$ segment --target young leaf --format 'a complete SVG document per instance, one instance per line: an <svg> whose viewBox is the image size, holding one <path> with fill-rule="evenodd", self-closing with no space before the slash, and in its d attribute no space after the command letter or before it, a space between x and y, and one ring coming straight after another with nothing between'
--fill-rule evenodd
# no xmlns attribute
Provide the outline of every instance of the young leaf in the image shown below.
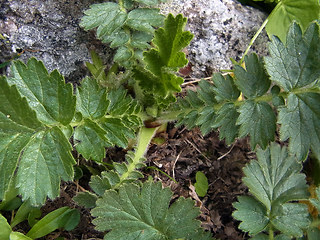
<svg viewBox="0 0 320 240"><path fill-rule="evenodd" d="M202 172L198 171L196 174L196 183L194 184L196 192L199 195L197 196L203 197L207 194L208 186L208 180L206 176Z"/></svg>
<svg viewBox="0 0 320 240"><path fill-rule="evenodd" d="M302 27L303 30L306 30L310 22L319 18L320 11L319 0L281 0L274 9L271 13L268 18L268 22L266 26L266 30L270 38L274 35L279 37L283 43L286 41L286 35L291 24L294 21L298 22Z"/></svg>
<svg viewBox="0 0 320 240"><path fill-rule="evenodd" d="M13 64L11 69L12 73L12 77L8 78L9 85L15 85L22 96L26 97L29 105L37 114L37 118L43 123L52 125L59 124L68 125L74 117L76 97L72 93L72 84L65 84L64 79L57 70L54 71L49 74L41 61L36 60L35 58L30 58L26 66L22 61L15 61Z"/></svg>
<svg viewBox="0 0 320 240"><path fill-rule="evenodd" d="M308 192L304 173L300 173L302 166L294 157L288 155L287 149L275 144L271 144L271 146L264 151L258 149L257 154L258 160L250 162L244 169L245 177L243 181L248 187L254 197L240 197L238 202L233 205L237 210L232 214L236 219L242 221L240 228L254 235L268 228L276 229L287 235L298 237L302 236L303 230L308 227L310 222L309 218L308 209L306 205L298 203L292 203L289 201L302 200L308 198Z"/></svg>
<svg viewBox="0 0 320 240"><path fill-rule="evenodd" d="M194 203L190 200L181 198L169 207L170 200L172 195L169 189L162 189L161 183L154 183L149 181L142 184L141 188L134 183L121 185L118 192L111 190L106 191L101 199L97 200L97 207L92 210L93 216L97 217L93 221L99 231L103 231L112 230L104 236L108 239L138 239L142 240L163 239L175 239L182 238L189 239L199 228L199 222L194 219L199 213L198 209L194 208Z"/></svg>
<svg viewBox="0 0 320 240"><path fill-rule="evenodd" d="M281 125L280 132L280 136L283 141L289 139L289 148L291 152L297 155L300 160L305 159L310 147L319 160L320 156L320 150L319 146L320 138L320 110L319 106L320 92L316 84L320 74L320 66L319 25L316 23L312 23L303 36L301 30L298 25L294 23L291 27L288 34L286 46L278 38L274 38L270 46L270 57L266 57L266 67L272 81L280 85L283 89L289 93L286 106L280 107L278 121Z"/></svg>
<svg viewBox="0 0 320 240"><path fill-rule="evenodd" d="M193 35L189 32L184 30L187 19L180 14L175 17L170 13L165 20L165 26L156 30L154 39L153 40L154 48L144 53L144 61L146 64L146 69L140 68L135 68L133 77L138 81L141 88L154 96L155 101L159 106L167 101L165 100L175 101L174 93L181 91L180 85L183 81L182 77L178 77L172 72L176 72L180 68L186 65L188 61L187 60L184 53L181 50L187 46L193 37Z"/></svg>

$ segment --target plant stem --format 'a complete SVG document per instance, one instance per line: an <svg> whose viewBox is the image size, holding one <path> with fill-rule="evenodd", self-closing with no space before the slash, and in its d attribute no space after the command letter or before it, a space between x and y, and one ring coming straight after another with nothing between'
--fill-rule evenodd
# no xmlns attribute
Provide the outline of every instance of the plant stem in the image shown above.
<svg viewBox="0 0 320 240"><path fill-rule="evenodd" d="M262 31L268 22L269 18L269 16L263 23L259 29L253 37L250 42L246 50L239 63L241 66L242 62L243 64L244 58L247 54L253 44L258 36L259 36Z"/></svg>
<svg viewBox="0 0 320 240"><path fill-rule="evenodd" d="M274 233L272 227L269 227L269 240L274 240Z"/></svg>
<svg viewBox="0 0 320 240"><path fill-rule="evenodd" d="M142 127L140 130L137 142L137 145L133 160L133 162L129 165L128 170L128 171L123 174L120 178L120 183L116 184L114 188L118 188L122 182L128 178L132 172L136 169L136 165L140 163L141 162L141 158L143 158L148 149L150 143L152 139L158 128L150 128Z"/></svg>

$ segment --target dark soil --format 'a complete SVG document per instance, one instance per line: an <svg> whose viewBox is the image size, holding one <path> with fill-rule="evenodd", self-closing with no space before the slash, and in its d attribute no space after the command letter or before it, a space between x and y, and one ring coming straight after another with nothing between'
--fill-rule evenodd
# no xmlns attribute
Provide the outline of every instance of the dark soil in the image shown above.
<svg viewBox="0 0 320 240"><path fill-rule="evenodd" d="M218 239L229 239L236 240L245 239L248 237L237 228L239 222L235 221L232 217L233 208L232 203L236 201L238 195L246 194L247 188L241 183L242 173L242 169L249 160L254 157L254 153L250 149L247 139L239 140L230 146L226 146L223 141L219 140L218 133L211 133L207 136L203 137L198 129L190 131L184 128L175 128L173 124L169 124L167 131L159 134L157 137L162 138L165 142L160 145L153 144L150 148L147 155L147 167L144 171L145 177L152 175L155 181L161 181L164 187L170 187L174 193L172 198L176 199L181 196L194 198L197 206L201 208L201 214L199 218L202 223L202 227L212 232L214 237ZM103 239L104 234L95 230L89 210L78 206L72 199L77 193L83 189L89 189L88 184L90 177L85 173L84 177L76 182L62 182L60 197L52 201L47 201L46 205L41 208L44 215L60 207L67 206L80 209L81 215L80 223L73 231L69 231L58 230L47 236L40 239L55 239L59 237L66 239ZM207 194L204 198L199 198L194 189L195 175L197 171L201 171L208 177L209 183L209 189ZM126 150L116 149L112 149L107 152L107 158L112 159L123 159ZM16 230L24 229L28 232L27 223L17 225ZM161 172L163 171L176 180L177 184ZM154 170L154 166L161 171Z"/></svg>

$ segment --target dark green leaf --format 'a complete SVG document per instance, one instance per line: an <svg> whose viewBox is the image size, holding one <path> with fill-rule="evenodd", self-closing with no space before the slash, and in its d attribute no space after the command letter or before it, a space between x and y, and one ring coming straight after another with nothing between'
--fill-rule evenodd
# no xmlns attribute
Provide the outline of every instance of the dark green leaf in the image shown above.
<svg viewBox="0 0 320 240"><path fill-rule="evenodd" d="M245 57L245 69L238 65L234 65L234 72L236 80L235 83L243 94L248 98L253 98L258 97L263 95L267 92L269 88L271 83L267 74L266 73L262 60L256 54L252 54Z"/></svg>
<svg viewBox="0 0 320 240"><path fill-rule="evenodd" d="M241 229L244 231L248 232L253 235L257 234L264 230L267 226L269 222L269 220L267 216L267 210L265 206L255 199L251 197L244 196L240 196L239 198L238 196L238 202L237 202L233 204L236 209L232 216L239 220L242 220L239 227Z"/></svg>
<svg viewBox="0 0 320 240"><path fill-rule="evenodd" d="M81 192L76 195L73 199L77 204L86 208L92 208L96 207L96 202L98 198L97 195L91 193L87 191L88 192Z"/></svg>
<svg viewBox="0 0 320 240"><path fill-rule="evenodd" d="M226 103L228 104L225 104L220 108L216 114L217 115L214 122L213 127L218 128L219 126L220 130L219 133L220 139L225 139L226 143L229 145L234 142L234 141L237 136L239 131L239 126L235 124L239 116L239 114L235 106L231 103Z"/></svg>
<svg viewBox="0 0 320 240"><path fill-rule="evenodd" d="M215 86L214 88L214 92L216 95L215 97L217 101L232 101L237 100L240 94L240 92L235 85L233 80L231 76L229 75L226 76L228 77L224 77L219 73L215 73L213 76L212 80L213 80Z"/></svg>
<svg viewBox="0 0 320 240"><path fill-rule="evenodd" d="M239 132L240 137L245 137L248 133L250 136L250 143L252 148L256 148L256 145L260 145L262 148L266 148L270 141L273 141L274 139L276 128L276 118L273 110L268 103L264 102L256 102L248 100L238 109L240 114L237 123L240 127Z"/></svg>
<svg viewBox="0 0 320 240"><path fill-rule="evenodd" d="M105 238L118 240L131 239L151 240L187 238L193 235L199 229L199 222L194 219L199 213L198 209L194 208L193 200L180 199L174 203L169 207L170 200L172 195L169 189L162 189L161 183L154 183L150 182L143 183L141 188L134 184L125 184L120 187L118 192L111 190L106 191L102 198L97 201L97 207L92 210L93 216L98 217L93 221L99 231L112 230L105 235Z"/></svg>

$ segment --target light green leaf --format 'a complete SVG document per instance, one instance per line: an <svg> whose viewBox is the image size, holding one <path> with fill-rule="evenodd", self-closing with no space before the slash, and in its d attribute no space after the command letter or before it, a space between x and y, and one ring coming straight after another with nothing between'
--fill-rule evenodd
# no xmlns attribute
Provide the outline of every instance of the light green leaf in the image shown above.
<svg viewBox="0 0 320 240"><path fill-rule="evenodd" d="M285 46L278 38L273 38L271 44L269 45L270 57L265 57L266 68L271 78L271 80L278 84L286 91L292 91L296 89L305 87L315 82L319 78L320 72L320 66L319 25L316 23L312 23L303 36L302 31L298 25L295 22L290 28L287 37L287 42Z"/></svg>
<svg viewBox="0 0 320 240"><path fill-rule="evenodd" d="M126 46L122 46L120 47L119 47L114 57L114 61L119 62L126 61L130 59L133 55L134 54L132 50L133 49L131 49Z"/></svg>
<svg viewBox="0 0 320 240"><path fill-rule="evenodd" d="M47 196L54 198L58 196L59 192L60 179L71 180L73 176L73 165L75 162L71 154L71 145L62 132L58 127L46 128L37 120L35 112L29 107L25 98L21 98L15 86L9 87L5 78L1 78L0 85L0 134L1 138L0 145L0 175L1 181L0 198L3 199L5 192L9 186L9 184L16 172L16 186L19 192L25 200L30 199L32 205L39 205L43 204Z"/></svg>
<svg viewBox="0 0 320 240"><path fill-rule="evenodd" d="M253 98L261 96L265 94L268 90L270 86L270 82L269 78L266 73L262 60L256 54L252 54L248 56L245 56L245 66L246 70L241 67L242 66L236 65L234 67L234 72L236 80L235 83L238 87L241 92L248 98Z"/></svg>
<svg viewBox="0 0 320 240"><path fill-rule="evenodd" d="M235 218L243 222L240 226L240 228L253 234L256 234L261 231L267 226L273 229L277 229L290 236L300 237L305 229L309 226L310 222L307 205L300 203L290 203L290 201L305 200L309 195L304 173L300 173L303 165L293 157L288 155L286 147L281 148L278 144L272 143L271 146L264 151L259 149L257 155L258 160L252 161L244 168L245 177L243 181L248 187L250 192L255 197L240 197L238 202L233 205L238 209L232 214ZM261 229L252 223L253 219L267 219L266 224ZM251 209L252 216L246 214L247 208ZM258 204L262 206L258 208L252 206ZM252 203L257 201L257 204Z"/></svg>
<svg viewBox="0 0 320 240"><path fill-rule="evenodd" d="M161 15L159 9L142 8L138 8L133 10L129 12L126 24L127 25L133 29L140 31L153 33L154 31L154 27L159 27L163 25L164 17L165 16Z"/></svg>
<svg viewBox="0 0 320 240"><path fill-rule="evenodd" d="M127 184L121 185L118 192L111 190L106 191L102 198L97 201L97 207L92 210L93 216L97 217L93 221L99 231L112 230L105 235L105 239L115 239L119 240L130 239L150 240L155 239L159 240L184 238L189 239L188 236L192 236L198 229L200 225L195 219L199 213L198 209L194 208L193 201L181 198L169 207L170 200L172 195L169 189L162 189L161 183L154 183L150 182L143 183L141 188L134 184Z"/></svg>
<svg viewBox="0 0 320 240"><path fill-rule="evenodd" d="M255 102L251 100L247 100L238 110L240 114L237 123L240 127L239 132L240 137L245 137L248 133L250 136L250 144L253 149L259 144L262 148L266 148L270 141L273 141L274 139L276 128L276 118L273 110L268 103L264 102Z"/></svg>
<svg viewBox="0 0 320 240"><path fill-rule="evenodd" d="M20 158L20 162L17 174L17 186L24 200L30 199L32 205L40 205L44 203L47 196L52 199L58 196L60 191L60 180L62 179L66 181L71 180L74 174L73 165L76 163L71 153L72 149L71 145L59 128L56 127L35 133L24 148L23 153Z"/></svg>
<svg viewBox="0 0 320 240"><path fill-rule="evenodd" d="M32 240L32 239L19 232L11 232L10 236L10 240Z"/></svg>
<svg viewBox="0 0 320 240"><path fill-rule="evenodd" d="M97 27L97 34L98 38L102 38L107 35L111 35L115 31L123 26L126 20L127 16L126 12L122 11L117 3L109 2L104 3L96 4L91 5L89 9L84 12L85 16L81 18L80 26L86 30L90 30Z"/></svg>
<svg viewBox="0 0 320 240"><path fill-rule="evenodd" d="M114 31L111 35L107 35L102 38L102 42L107 43L111 43L110 46L111 47L113 48L122 46L126 44L130 39L130 37L129 33L128 33L121 29L122 30L116 31Z"/></svg>
<svg viewBox="0 0 320 240"><path fill-rule="evenodd" d="M103 128L93 121L87 119L83 121L83 124L78 126L75 131L74 136L76 144L75 146L78 152L82 154L85 159L91 159L95 161L101 161L105 156L105 148L112 145L108 140L106 136L106 132Z"/></svg>
<svg viewBox="0 0 320 240"><path fill-rule="evenodd" d="M74 116L75 108L75 97L72 93L72 84L65 84L63 76L59 74L57 70L54 71L49 74L41 61L36 60L35 58L31 58L26 65L20 61L15 61L12 65L11 72L12 70L12 77L8 78L9 85L15 85L22 96L26 97L29 105L37 114L37 118L45 124L55 125L60 123L64 125L68 125Z"/></svg>
<svg viewBox="0 0 320 240"><path fill-rule="evenodd" d="M78 210L76 209L71 209L68 207L63 207L53 211L48 214L43 218L36 223L27 234L27 236L33 239L42 237L52 232L57 229L62 228L66 228L64 229L69 230L73 229L70 226L70 220L74 220L76 224L75 225L77 225L80 219L80 215ZM74 226L74 224L71 224L72 225Z"/></svg>
<svg viewBox="0 0 320 240"><path fill-rule="evenodd" d="M313 206L317 208L318 211L320 211L320 187L317 187L316 190L316 197L318 198L311 198L309 199Z"/></svg>
<svg viewBox="0 0 320 240"><path fill-rule="evenodd" d="M136 31L132 33L132 43L131 43L134 48L137 48L143 50L150 48L150 44L148 44L152 41L153 35L151 34L146 32Z"/></svg>
<svg viewBox="0 0 320 240"><path fill-rule="evenodd" d="M319 18L320 8L318 0L281 0L274 9L271 13L268 18L268 22L266 26L266 30L270 38L274 35L278 36L282 42L286 42L286 35L290 26L293 21L295 21L301 25L303 30L306 30L310 22Z"/></svg>
<svg viewBox="0 0 320 240"><path fill-rule="evenodd" d="M100 87L96 81L96 80L86 77L81 83L81 87L77 87L76 98L77 96L76 110L81 113L84 118L95 119L103 117L106 113L108 108L109 102L107 101L107 97L106 90L101 88Z"/></svg>
<svg viewBox="0 0 320 240"><path fill-rule="evenodd" d="M204 197L207 193L208 187L208 180L204 173L203 173L199 171L196 174L196 183L194 184L196 192L199 195L197 196Z"/></svg>
<svg viewBox="0 0 320 240"><path fill-rule="evenodd" d="M12 230L10 226L7 221L7 219L0 214L0 230L1 228L0 235L0 239L7 240L9 240L10 232L11 234Z"/></svg>
<svg viewBox="0 0 320 240"><path fill-rule="evenodd" d="M152 42L153 42L154 48L144 53L144 62L147 64L145 68L140 67L133 70L134 75L133 76L139 83L142 90L150 93L147 100L146 98L142 100L148 105L155 104L164 108L166 108L170 102L175 101L174 93L182 91L180 86L183 82L183 79L174 74L180 68L186 65L188 61L182 51L189 43L193 36L190 32L184 30L187 19L180 14L175 17L170 13L165 20L165 24L163 28L160 28L155 31L155 37ZM149 100L151 96L153 99Z"/></svg>

